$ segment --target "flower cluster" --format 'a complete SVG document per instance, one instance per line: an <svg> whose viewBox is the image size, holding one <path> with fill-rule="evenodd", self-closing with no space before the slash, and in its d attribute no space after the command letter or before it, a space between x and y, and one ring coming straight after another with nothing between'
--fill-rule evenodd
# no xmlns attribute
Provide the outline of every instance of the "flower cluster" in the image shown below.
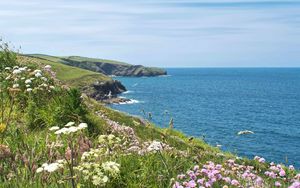
<svg viewBox="0 0 300 188"><path fill-rule="evenodd" d="M44 163L41 167L37 168L36 172L38 173L45 172L51 173L63 168L65 163L67 162L64 160L57 160L56 162L48 164L49 163Z"/></svg>
<svg viewBox="0 0 300 188"><path fill-rule="evenodd" d="M181 174L177 176L177 181L174 183L173 188L196 187L208 187L223 186L223 188L228 187L280 187L284 185L290 185L291 188L296 188L299 184L299 179L297 179L297 175L291 178L287 176L287 172L282 165L275 165L275 163L271 163L267 171L263 172L259 171L253 166L238 164L234 160L230 159L223 164L216 164L210 161L204 164L201 169L198 165L194 166L193 170L189 170L186 174ZM289 166L288 170L291 175L295 172L293 166ZM264 159L256 156L255 160L259 161L259 163L265 163ZM268 177L263 179L263 176L267 176Z"/></svg>
<svg viewBox="0 0 300 188"><path fill-rule="evenodd" d="M95 186L105 186L108 181L109 181L111 177L112 179L117 177L119 175L120 171L120 165L117 163L111 161L105 162L101 164L101 162L102 158L98 157L106 151L99 149L92 149L90 152L86 152L82 155L81 162L75 169L82 174L83 178L84 181L87 182L91 181Z"/></svg>
<svg viewBox="0 0 300 188"><path fill-rule="evenodd" d="M7 89L11 90L15 90L27 92L47 91L50 92L55 88L53 84L52 80L49 80L44 72L38 69L34 70L31 69L27 67L22 67L16 66L12 68L10 67L5 67L5 73L4 71L5 76L5 80L8 81L8 87ZM50 70L51 66L46 64L45 69L46 70Z"/></svg>
<svg viewBox="0 0 300 188"><path fill-rule="evenodd" d="M88 127L86 123L81 123L77 126L72 126L76 123L74 122L70 122L66 124L65 126L66 127L60 128L57 126L52 127L48 130L53 131L55 131L54 134L59 135L63 134L67 135L73 133L74 133L87 128Z"/></svg>

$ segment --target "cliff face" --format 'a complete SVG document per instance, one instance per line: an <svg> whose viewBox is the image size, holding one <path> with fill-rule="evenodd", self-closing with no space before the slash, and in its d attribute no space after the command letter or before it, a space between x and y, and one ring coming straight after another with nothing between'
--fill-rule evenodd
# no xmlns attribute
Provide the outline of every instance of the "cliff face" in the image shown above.
<svg viewBox="0 0 300 188"><path fill-rule="evenodd" d="M88 85L85 86L81 88L82 92L89 96L90 97L101 101L106 100L117 97L117 95L123 92L127 91L125 87L119 81L115 80L112 80L108 81L98 81L92 84Z"/></svg>

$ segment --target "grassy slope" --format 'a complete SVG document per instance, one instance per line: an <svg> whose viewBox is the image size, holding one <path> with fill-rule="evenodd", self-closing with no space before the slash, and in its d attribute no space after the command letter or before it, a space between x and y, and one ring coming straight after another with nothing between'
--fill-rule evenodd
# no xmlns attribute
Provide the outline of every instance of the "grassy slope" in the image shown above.
<svg viewBox="0 0 300 188"><path fill-rule="evenodd" d="M170 179L178 174L183 173L195 164L203 164L207 161L212 161L223 164L226 159L235 158L233 154L220 151L218 148L210 146L200 139L193 139L173 129L162 129L150 124L145 125L139 118L128 115L118 111L113 110L89 98L85 98L84 101L88 108L88 115L86 118L96 129L91 131L93 134L91 138L100 134L109 134L111 130L104 119L96 115L96 111L106 115L110 119L126 126L133 128L140 141L144 142L146 141L159 140L177 149L188 153L188 157L179 157L171 154L163 153L163 157L157 154L152 154L143 156L133 155L121 155L117 158L117 162L121 164L121 175L117 185L115 183L106 187L169 187ZM57 73L57 77L64 82L73 84L82 80L89 81L90 78L110 79L103 75L73 67L68 66L54 62L56 61L55 57L51 60L43 60L25 57L27 62L33 62L45 65L49 63ZM31 132L25 129L26 134L26 143L30 148L32 147L39 151L34 158L45 156L45 141L40 138L45 138L47 133L47 129ZM13 123L21 128L14 127L10 134L16 134L8 137L6 144L12 146L11 150L18 150L20 146L15 143L19 143L18 138L23 135L19 133L22 128L26 127L24 116L21 111L15 111ZM25 187L40 187L41 185L35 182L29 182L21 180L15 184L8 182L3 183L0 187L12 187L13 185ZM264 165L259 164L253 160L241 159L241 163L252 165L260 169L265 169ZM47 159L47 158L36 162L41 163ZM48 186L51 187L56 187L55 183ZM167 163L168 167L163 166Z"/></svg>
<svg viewBox="0 0 300 188"><path fill-rule="evenodd" d="M89 84L98 80L103 81L111 81L113 80L109 77L105 75L100 73L96 73L91 71L70 66L60 63L60 59L56 57L50 56L47 57L47 60L43 58L43 59L31 57L22 56L19 58L25 59L26 62L30 62L41 65L51 65L53 70L57 73L56 74L57 78L61 81L76 87L83 86Z"/></svg>
<svg viewBox="0 0 300 188"><path fill-rule="evenodd" d="M99 63L103 63L115 65L118 65L126 67L131 67L132 65L130 64L118 61L103 59L96 58L92 58L76 56L53 56L41 54L27 54L32 57L36 57L47 60L61 63L65 64L69 64L71 62L66 62L65 59L71 60L72 61L83 62L87 62L89 67L90 66L92 67L96 65L95 64ZM141 71L146 71L158 74L162 72L162 69L154 67L146 67L142 66L137 68L136 69L134 73L135 74L139 73ZM92 70L94 69L90 69L88 70Z"/></svg>
<svg viewBox="0 0 300 188"><path fill-rule="evenodd" d="M130 64L118 61L112 60L103 59L97 58L92 58L77 56L53 56L41 54L28 54L28 55L37 57L49 60L51 61L62 62L64 61L63 58L72 60L77 61L82 61L99 62L112 64L121 65L129 65L130 67Z"/></svg>

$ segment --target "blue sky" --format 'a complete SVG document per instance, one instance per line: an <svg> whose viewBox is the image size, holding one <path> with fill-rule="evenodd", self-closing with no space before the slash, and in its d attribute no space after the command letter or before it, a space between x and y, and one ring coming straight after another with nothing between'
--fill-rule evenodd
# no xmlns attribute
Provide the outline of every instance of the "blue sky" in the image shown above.
<svg viewBox="0 0 300 188"><path fill-rule="evenodd" d="M53 55L78 55L119 60L134 64L141 64L149 66L172 67L291 67L300 66L300 0L286 1L288 0L259 1L243 0L151 0L124 0L120 1L114 0L101 1L97 0L45 0L41 1L35 0L0 0L0 34L6 41L10 41L16 46L22 46L22 53L43 53Z"/></svg>

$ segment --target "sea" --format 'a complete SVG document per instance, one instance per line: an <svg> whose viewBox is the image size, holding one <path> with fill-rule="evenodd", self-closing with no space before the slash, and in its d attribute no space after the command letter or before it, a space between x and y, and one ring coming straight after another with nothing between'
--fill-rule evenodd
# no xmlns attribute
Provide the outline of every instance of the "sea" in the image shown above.
<svg viewBox="0 0 300 188"><path fill-rule="evenodd" d="M155 77L115 77L125 85L128 91L119 96L132 100L128 103L110 105L112 108L149 119L159 127L169 127L169 121L173 119L175 129L181 131L187 135L200 138L213 146L219 146L222 150L232 152L242 157L252 158L257 155L263 157L269 162L273 161L278 163L291 164L300 170L300 68L167 68L168 75ZM248 134L238 135L238 131L250 130L255 134Z"/></svg>

